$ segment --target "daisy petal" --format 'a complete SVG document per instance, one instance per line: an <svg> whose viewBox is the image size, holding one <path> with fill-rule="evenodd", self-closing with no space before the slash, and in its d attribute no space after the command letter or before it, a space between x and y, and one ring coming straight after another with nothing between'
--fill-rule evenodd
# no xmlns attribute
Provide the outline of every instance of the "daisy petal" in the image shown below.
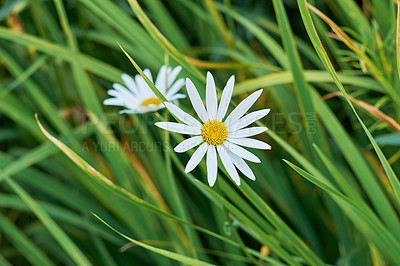
<svg viewBox="0 0 400 266"><path fill-rule="evenodd" d="M179 99L183 99L187 97L185 94L176 94L167 100L172 101Z"/></svg>
<svg viewBox="0 0 400 266"><path fill-rule="evenodd" d="M130 109L134 108L138 105L137 100L133 94L128 89L121 85L117 83L113 83L114 90L108 90L108 94L116 97L112 99L114 100L109 99L105 100L103 104L110 105L124 106Z"/></svg>
<svg viewBox="0 0 400 266"><path fill-rule="evenodd" d="M261 94L263 90L261 89L253 93L241 102L230 114L226 119L224 122L228 127L233 124L237 121L246 113L259 97Z"/></svg>
<svg viewBox="0 0 400 266"><path fill-rule="evenodd" d="M256 179L253 172L243 159L236 155L232 153L229 154L231 158L233 163L245 176L254 181Z"/></svg>
<svg viewBox="0 0 400 266"><path fill-rule="evenodd" d="M186 81L186 86L189 97L191 101L192 105L196 112L199 117L204 123L208 121L208 115L202 101L198 92L195 86L191 80L187 78Z"/></svg>
<svg viewBox="0 0 400 266"><path fill-rule="evenodd" d="M180 79L178 80L167 90L166 94L166 98L172 97L183 87L184 83L184 79Z"/></svg>
<svg viewBox="0 0 400 266"><path fill-rule="evenodd" d="M115 97L119 98L120 101L123 102L126 107L131 108L135 104L137 104L137 97L129 90L120 84L116 83L115 83L112 85L118 95Z"/></svg>
<svg viewBox="0 0 400 266"><path fill-rule="evenodd" d="M208 115L210 120L212 120L216 119L217 111L217 96L216 91L214 78L210 72L207 72L206 91L206 104Z"/></svg>
<svg viewBox="0 0 400 266"><path fill-rule="evenodd" d="M228 153L230 152L222 145L218 145L217 148L218 153L225 168L228 173L235 183L239 186L240 184L240 179L238 174L236 170Z"/></svg>
<svg viewBox="0 0 400 266"><path fill-rule="evenodd" d="M202 129L200 128L202 127L201 123L194 118L190 115L183 111L182 109L175 105L169 102L166 102L164 103L168 110L173 114L180 120L186 124L189 125Z"/></svg>
<svg viewBox="0 0 400 266"><path fill-rule="evenodd" d="M228 135L229 138L241 138L248 137L260 134L260 133L264 132L269 128L265 127L249 127L251 128L241 129L236 131L232 133L229 132Z"/></svg>
<svg viewBox="0 0 400 266"><path fill-rule="evenodd" d="M150 70L146 68L146 69L143 70L143 72L152 83L154 83L153 80L152 75Z"/></svg>
<svg viewBox="0 0 400 266"><path fill-rule="evenodd" d="M225 116L228 109L229 104L232 96L234 85L235 77L233 74L229 79L226 85L223 90L221 98L218 109L217 116L217 120L222 121L222 120Z"/></svg>
<svg viewBox="0 0 400 266"><path fill-rule="evenodd" d="M109 89L111 90L107 90L107 94L111 96L117 97L119 95L118 91L117 91L113 89Z"/></svg>
<svg viewBox="0 0 400 266"><path fill-rule="evenodd" d="M137 110L129 109L125 109L118 112L121 114L138 114L143 113Z"/></svg>
<svg viewBox="0 0 400 266"><path fill-rule="evenodd" d="M105 105L121 106L124 106L124 102L117 98L109 98L103 101L104 106Z"/></svg>
<svg viewBox="0 0 400 266"><path fill-rule="evenodd" d="M187 173L191 172L200 162L204 156L208 149L208 144L204 142L193 154L191 158L189 160L186 166L185 171Z"/></svg>
<svg viewBox="0 0 400 266"><path fill-rule="evenodd" d="M135 77L135 79L138 89L138 95L142 98L146 98L155 96L155 95L144 79L141 75L137 74Z"/></svg>
<svg viewBox="0 0 400 266"><path fill-rule="evenodd" d="M256 139L246 138L227 138L228 141L234 143L238 145L247 147L252 148L269 150L271 147L270 145L266 143Z"/></svg>
<svg viewBox="0 0 400 266"><path fill-rule="evenodd" d="M155 85L160 92L164 94L166 90L167 83L166 78L167 67L164 64L160 69L157 76L155 83Z"/></svg>
<svg viewBox="0 0 400 266"><path fill-rule="evenodd" d="M265 109L261 110L257 110L259 111L252 112L239 119L238 121L228 127L229 132L233 132L239 129L241 129L262 118L267 115L270 111L270 109Z"/></svg>
<svg viewBox="0 0 400 266"><path fill-rule="evenodd" d="M123 74L122 73L121 78L125 84L130 90L132 92L136 94L138 91L136 84L133 78L127 74Z"/></svg>
<svg viewBox="0 0 400 266"><path fill-rule="evenodd" d="M259 158L257 156L243 148L235 144L228 141L226 141L222 144L227 148L233 153L242 158L252 162L259 163L261 162Z"/></svg>
<svg viewBox="0 0 400 266"><path fill-rule="evenodd" d="M127 108L119 113L146 113L155 111L165 107L164 104L151 104L156 96L145 80L148 78L150 82L154 83L152 75L149 69L143 69L143 77L138 74L133 78L127 74L122 74L121 79L125 82L124 86L115 82L112 86L115 89L106 92L115 99L108 99L104 101L104 105L112 105L123 106ZM177 105L177 100L187 97L185 94L176 94L184 84L184 80L182 79L177 82L175 80L181 69L181 66L173 69L162 65L157 76L155 87L166 97L168 101L174 101ZM167 98L166 94L167 83L166 76L168 71L168 74L173 76L172 85L172 89Z"/></svg>
<svg viewBox="0 0 400 266"><path fill-rule="evenodd" d="M127 88L122 85L118 83L113 83L112 86L117 92L125 97L130 97L134 95L135 94L131 93L130 92Z"/></svg>
<svg viewBox="0 0 400 266"><path fill-rule="evenodd" d="M173 72L169 72L167 78L168 83L168 87L172 87L171 86L174 82L180 72L181 72L182 68L181 66L179 66L175 67L172 71Z"/></svg>
<svg viewBox="0 0 400 266"><path fill-rule="evenodd" d="M216 178L217 178L218 164L215 146L211 145L209 145L208 148L206 160L207 168L207 177L210 188L211 187L215 184Z"/></svg>
<svg viewBox="0 0 400 266"><path fill-rule="evenodd" d="M178 144L174 149L174 151L178 153L182 153L187 151L200 144L203 140L201 136L196 136L185 140Z"/></svg>
<svg viewBox="0 0 400 266"><path fill-rule="evenodd" d="M182 134L196 135L200 135L201 134L201 130L202 129L191 126L183 124L171 122L156 122L155 125L163 129L174 132Z"/></svg>

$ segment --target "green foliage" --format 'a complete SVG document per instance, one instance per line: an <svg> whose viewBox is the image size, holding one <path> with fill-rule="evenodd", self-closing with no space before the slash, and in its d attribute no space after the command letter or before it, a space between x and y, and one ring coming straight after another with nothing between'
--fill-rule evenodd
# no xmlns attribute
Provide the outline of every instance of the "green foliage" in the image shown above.
<svg viewBox="0 0 400 266"><path fill-rule="evenodd" d="M249 265L397 265L400 260L400 171L399 132L391 125L400 119L398 1L312 0L285 1L149 0L81 0L65 1L8 0L0 8L0 265ZM257 89L265 89L253 109L271 108L271 113L256 125L270 128L266 133L257 137L272 145L271 151L254 151L263 163L250 165L257 179L253 182L241 176L241 186L236 186L222 166L219 170L216 185L211 188L207 184L206 165L204 161L193 172L185 174L185 165L194 150L179 155L172 150L185 136L163 131L154 126L154 122L175 120L164 108L155 113L136 115L118 114L119 108L101 105L114 81L121 83L121 73L144 75L142 69L149 68L155 75L162 64L184 67L179 77L192 79L201 95L205 99L205 72L211 70L216 80L219 98L226 81L233 73L236 77L232 106ZM195 114L187 98L179 103L184 112ZM387 116L378 115L355 100L377 108ZM162 94L145 78L161 102L165 100Z"/></svg>

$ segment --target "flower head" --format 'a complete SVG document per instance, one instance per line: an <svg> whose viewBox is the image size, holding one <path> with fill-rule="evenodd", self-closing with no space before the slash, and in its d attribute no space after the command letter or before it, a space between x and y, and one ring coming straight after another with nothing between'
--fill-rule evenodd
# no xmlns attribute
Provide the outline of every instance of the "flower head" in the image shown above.
<svg viewBox="0 0 400 266"><path fill-rule="evenodd" d="M259 149L270 149L271 146L259 140L248 138L266 131L267 127L254 127L244 128L265 116L269 113L270 109L265 109L245 114L260 96L263 90L258 90L245 99L225 118L232 95L234 84L234 75L229 79L222 93L221 99L218 106L217 94L213 77L210 72L207 73L206 94L206 107L204 106L200 97L194 85L190 79L186 79L186 87L191 102L202 123L188 114L172 103L166 102L165 104L168 110L184 123L164 122L156 122L157 126L166 130L183 134L195 135L195 136L185 140L176 146L174 150L179 153L185 152L192 148L200 145L194 153L186 165L185 172L190 172L197 166L206 154L207 173L208 185L213 186L216 180L218 167L217 158L218 154L227 172L237 185L240 185L240 179L236 168L251 180L255 180L255 177L250 168L243 159L253 162L260 163L259 158L242 147L247 147Z"/></svg>
<svg viewBox="0 0 400 266"><path fill-rule="evenodd" d="M113 89L107 91L108 94L114 97L106 99L103 103L106 105L122 106L128 108L119 112L121 113L144 113L156 111L165 107L151 89L141 75L137 74L134 79L130 76L126 74L122 74L121 77L125 84L125 87L118 83L113 84ZM160 70L155 81L155 86L165 97L169 101L175 101L178 99L187 97L183 94L178 94L178 92L182 87L184 83L184 79L176 79L182 68L181 66L176 67L173 69L164 65L160 69ZM152 83L153 79L149 69L145 69L143 72Z"/></svg>

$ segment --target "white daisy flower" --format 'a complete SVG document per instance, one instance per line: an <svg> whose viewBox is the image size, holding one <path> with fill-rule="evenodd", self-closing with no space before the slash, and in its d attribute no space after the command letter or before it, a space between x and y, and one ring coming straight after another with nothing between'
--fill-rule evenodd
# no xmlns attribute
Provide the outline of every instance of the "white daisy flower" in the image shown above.
<svg viewBox="0 0 400 266"><path fill-rule="evenodd" d="M188 162L185 169L186 173L192 171L200 162L206 154L207 172L208 185L213 186L216 180L218 167L217 158L218 154L227 172L237 185L240 185L240 179L236 168L251 180L255 180L255 176L250 168L243 159L253 162L260 163L259 158L241 146L259 149L271 149L271 146L259 140L248 138L266 131L267 127L254 127L244 128L252 123L262 118L268 114L271 109L265 109L252 112L244 116L244 115L260 96L263 90L261 89L255 92L242 101L224 120L232 95L234 84L234 75L229 79L223 91L219 106L213 77L210 72L207 73L206 94L206 109L204 106L196 88L190 79L186 78L186 86L189 97L194 109L203 123L186 113L177 106L171 103L167 102L165 104L168 110L185 124L170 122L157 122L156 126L166 130L183 134L195 135L177 145L174 150L179 153L183 153L190 149L200 145Z"/></svg>
<svg viewBox="0 0 400 266"><path fill-rule="evenodd" d="M134 79L127 74L122 74L121 77L124 82L126 87L118 83L113 84L113 89L107 91L108 94L114 97L104 100L104 105L122 106L128 108L119 112L121 113L130 113L134 114L152 112L164 108L164 106L151 89L141 75L137 74ZM173 69L164 65L160 69L155 82L155 86L165 97L169 101L175 102L178 99L185 98L186 95L177 93L184 84L184 80L182 79L175 80L183 67L178 66ZM149 69L142 70L149 80L154 83L151 73Z"/></svg>

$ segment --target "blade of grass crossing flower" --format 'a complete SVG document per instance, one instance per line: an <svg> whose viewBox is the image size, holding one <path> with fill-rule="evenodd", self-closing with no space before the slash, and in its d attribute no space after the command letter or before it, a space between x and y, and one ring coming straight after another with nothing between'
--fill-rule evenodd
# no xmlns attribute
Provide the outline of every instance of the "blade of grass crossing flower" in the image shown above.
<svg viewBox="0 0 400 266"><path fill-rule="evenodd" d="M353 105L348 97L347 93L344 88L338 77L338 76L323 47L313 25L312 19L306 4L305 0L300 0L298 3L305 27L314 46L325 66L332 76L336 84L345 97L345 98L355 115L369 139L374 148L383 167L388 177L393 189L396 196L396 200L400 203L400 183L380 148L359 116ZM400 226L398 218L391 210L392 215L384 217L388 225L395 230L397 236L400 237ZM388 207L389 211L391 208L389 205Z"/></svg>
<svg viewBox="0 0 400 266"><path fill-rule="evenodd" d="M143 78L146 82L147 84L155 94L159 100L163 103L168 100L165 97L155 86L144 73L140 67L138 65L132 58L118 42L118 44L119 46L126 56L130 61L135 68Z"/></svg>

